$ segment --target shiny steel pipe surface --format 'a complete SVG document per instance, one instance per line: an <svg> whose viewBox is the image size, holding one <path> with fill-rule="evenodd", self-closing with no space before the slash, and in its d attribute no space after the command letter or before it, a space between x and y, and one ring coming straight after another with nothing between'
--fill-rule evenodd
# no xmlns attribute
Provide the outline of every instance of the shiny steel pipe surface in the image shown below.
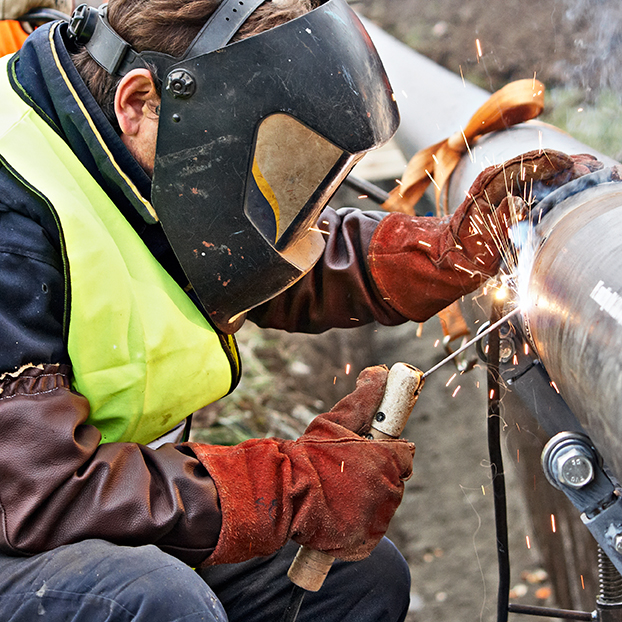
<svg viewBox="0 0 622 622"><path fill-rule="evenodd" d="M526 325L534 346L551 379L604 458L607 465L620 477L622 471L622 183L607 183L586 190L565 200L546 216L536 230L540 239L531 268L523 278L527 278Z"/></svg>

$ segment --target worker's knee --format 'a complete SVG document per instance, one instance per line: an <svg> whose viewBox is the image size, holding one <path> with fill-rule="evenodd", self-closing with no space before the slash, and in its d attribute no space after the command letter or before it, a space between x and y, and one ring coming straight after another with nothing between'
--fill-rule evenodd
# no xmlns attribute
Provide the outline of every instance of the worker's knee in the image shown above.
<svg viewBox="0 0 622 622"><path fill-rule="evenodd" d="M36 619L43 614L51 621L71 619L77 622L123 621L144 622L206 621L211 622L226 622L226 616L221 605L205 582L189 567L152 546L138 547L121 547L99 540L91 540L63 547L29 558L0 558L0 619L10 619L19 622ZM3 617L4 612L12 612L8 618Z"/></svg>
<svg viewBox="0 0 622 622"><path fill-rule="evenodd" d="M391 541L384 537L371 555L365 568L359 568L358 573L364 572L369 574L366 582L369 593L367 598L369 607L376 610L377 619L393 622L403 621L409 608L411 578L407 562Z"/></svg>
<svg viewBox="0 0 622 622"><path fill-rule="evenodd" d="M336 562L330 572L322 589L314 595L309 594L303 602L304 612L300 617L302 622L338 620L342 622L403 622L408 611L410 588L410 572L406 561L393 544L384 537L368 558L358 562Z"/></svg>

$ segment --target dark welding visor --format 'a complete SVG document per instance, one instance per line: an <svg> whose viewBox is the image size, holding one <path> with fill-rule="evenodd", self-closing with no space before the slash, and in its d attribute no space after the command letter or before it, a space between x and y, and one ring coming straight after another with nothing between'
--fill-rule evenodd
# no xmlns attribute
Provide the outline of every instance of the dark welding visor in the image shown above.
<svg viewBox="0 0 622 622"><path fill-rule="evenodd" d="M245 206L245 213L253 225L277 251L283 251L304 237L317 220L322 204L316 200L318 192L322 192L324 183L329 182L331 187L343 180L344 172L349 169L357 158L344 153L340 148L323 138L289 115L278 113L267 117L259 123L250 178L248 179Z"/></svg>
<svg viewBox="0 0 622 622"><path fill-rule="evenodd" d="M310 270L324 251L324 237L316 225L319 214L352 167L366 152L385 143L397 129L398 115L391 89L378 55L361 23L344 0L332 0L290 22L209 53L191 55L202 46L195 41L187 57L168 68L164 81L153 183L152 200L163 227L195 291L216 326L231 332L245 312L283 291Z"/></svg>

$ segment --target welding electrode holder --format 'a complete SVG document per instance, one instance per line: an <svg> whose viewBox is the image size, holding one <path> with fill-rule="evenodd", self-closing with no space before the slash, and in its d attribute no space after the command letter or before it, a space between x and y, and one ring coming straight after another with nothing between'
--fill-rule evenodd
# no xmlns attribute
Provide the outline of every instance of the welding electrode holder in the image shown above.
<svg viewBox="0 0 622 622"><path fill-rule="evenodd" d="M424 383L423 373L415 367L404 363L396 363L389 371L384 397L374 418L370 432L366 437L371 440L395 439L400 437ZM301 546L288 571L288 577L294 584L307 591L317 592L321 587L335 559L330 555L320 551L316 551L305 546Z"/></svg>

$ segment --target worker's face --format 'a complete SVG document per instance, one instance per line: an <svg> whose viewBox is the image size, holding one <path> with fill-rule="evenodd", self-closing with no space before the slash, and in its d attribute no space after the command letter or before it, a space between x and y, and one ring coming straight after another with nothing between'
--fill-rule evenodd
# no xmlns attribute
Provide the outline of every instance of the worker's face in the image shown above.
<svg viewBox="0 0 622 622"><path fill-rule="evenodd" d="M132 155L150 177L153 173L159 120L158 115L160 100L157 94L150 72L145 69L135 69L124 76L118 85L115 96L115 112L121 131L121 138Z"/></svg>

